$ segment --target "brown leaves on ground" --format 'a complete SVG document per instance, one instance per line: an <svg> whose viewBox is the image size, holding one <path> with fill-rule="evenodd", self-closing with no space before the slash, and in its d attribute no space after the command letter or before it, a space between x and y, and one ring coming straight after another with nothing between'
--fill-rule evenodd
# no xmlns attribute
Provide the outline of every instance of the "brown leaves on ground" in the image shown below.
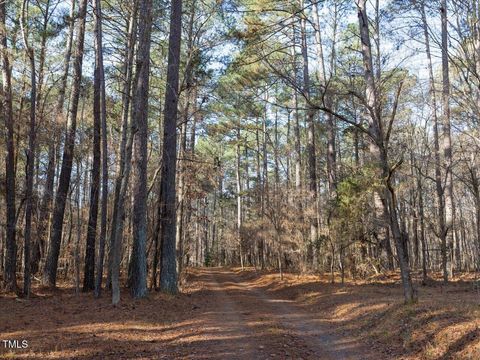
<svg viewBox="0 0 480 360"><path fill-rule="evenodd" d="M106 291L101 299L94 299L91 293L76 294L72 288L64 285L53 291L34 287L35 296L28 300L16 298L12 295L0 296L0 340L28 340L27 349L7 349L0 342L0 358L89 359L95 358L118 359L166 359L261 358L282 359L293 358L316 359L322 347L332 347L329 357L334 357L341 340L355 344L359 341L383 359L480 359L480 297L473 276L466 274L447 286L438 281L431 281L428 286L418 286L419 302L413 305L403 305L401 287L395 274L360 282L349 281L344 284L331 284L328 276L285 274L282 281L277 273L218 269L189 269L188 281L181 294L172 297L152 291L146 299L133 300L125 290L120 306L113 307ZM329 335L312 333L312 325L328 329ZM360 360L366 354L359 346L357 352Z"/></svg>
<svg viewBox="0 0 480 360"><path fill-rule="evenodd" d="M461 274L447 285L443 285L440 274L434 274L434 279L429 279L427 287L417 283L419 303L411 305L404 305L399 275L395 273L379 275L362 281L347 281L343 284L331 284L329 275L321 276L285 274L283 282L275 272L256 275L253 270L242 276L250 277L256 284L289 299L294 299L312 312L328 319L335 325L335 333L356 335L364 339L369 346L378 350L387 358L411 360L416 359L480 359L480 292L475 274Z"/></svg>
<svg viewBox="0 0 480 360"><path fill-rule="evenodd" d="M147 359L164 355L174 356L176 351L173 343L185 334L194 320L196 300L191 295L200 289L190 286L186 287L183 294L176 296L170 296L152 291L146 299L136 300L132 299L127 291L123 291L121 302L117 307L111 306L111 298L107 292L99 299L94 299L92 293L75 293L71 287L60 286L55 291L34 288L35 296L28 300L17 301L12 297L0 297L0 339L27 339L29 346L24 350L6 350L0 342L0 357L61 359L68 358L86 359L95 358L143 358Z"/></svg>

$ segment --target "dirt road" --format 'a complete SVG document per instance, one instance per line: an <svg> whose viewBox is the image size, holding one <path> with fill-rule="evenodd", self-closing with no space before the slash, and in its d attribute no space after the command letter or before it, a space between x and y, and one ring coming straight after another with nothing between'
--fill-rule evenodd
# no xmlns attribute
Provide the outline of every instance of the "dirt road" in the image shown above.
<svg viewBox="0 0 480 360"><path fill-rule="evenodd" d="M242 272L219 268L189 269L188 280L181 294L173 296L151 291L146 299L131 299L127 289L122 289L122 299L119 306L113 307L107 292L101 299L94 299L91 293L76 294L69 283L53 291L35 287L35 296L28 300L18 299L12 296L0 297L0 339L28 341L28 347L20 349L0 348L0 358L37 359L153 359L301 359L348 360L387 359L383 356L369 355L370 350L358 339L337 331L336 319L321 318L321 310L303 307L294 301L293 288L286 287L288 293L275 291L272 287L275 282L259 283L254 271Z"/></svg>
<svg viewBox="0 0 480 360"><path fill-rule="evenodd" d="M292 301L274 297L269 291L229 270L217 268L197 271L191 280L202 283L207 301L198 310L195 324L190 333L195 334L193 338L185 339L186 351L183 356L193 359L317 359L353 360L374 359L358 339L345 338L333 335L333 324L324 319L318 318Z"/></svg>
<svg viewBox="0 0 480 360"><path fill-rule="evenodd" d="M174 296L151 290L145 299L132 299L127 288L123 288L119 306L112 306L109 292L105 291L100 299L95 299L91 293L75 293L71 280L65 279L55 290L43 288L35 281L31 299L21 299L12 294L0 294L0 359L107 359L111 360L138 359L253 359L294 359L355 360L480 359L480 348L478 295L469 281L453 283L446 288L441 283L441 273L438 282L420 289L420 303L406 307L402 302L402 288L397 274L392 274L390 278L369 283L331 284L328 278L310 275L286 274L282 281L275 272L214 268L190 268L182 292ZM28 343L28 347L7 347L5 341L14 344Z"/></svg>

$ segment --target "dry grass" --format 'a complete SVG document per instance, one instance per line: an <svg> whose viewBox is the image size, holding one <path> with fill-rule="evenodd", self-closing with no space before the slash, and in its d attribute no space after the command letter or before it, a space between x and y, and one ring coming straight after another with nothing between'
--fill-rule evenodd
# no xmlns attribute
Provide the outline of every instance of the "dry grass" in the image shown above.
<svg viewBox="0 0 480 360"><path fill-rule="evenodd" d="M346 280L345 284L331 284L329 275L322 276L285 274L282 281L276 272L257 272L251 269L243 272L239 269L235 269L241 276L251 280L258 286L286 298L300 303L312 313L320 313L322 317L335 324L335 331L339 334L346 333L356 335L368 342L370 346L382 352L388 358L411 360L416 359L440 360L453 359L480 359L480 295L476 285L476 275L469 273L459 275L449 284L445 286L440 279L440 274L433 274L433 279L424 287L417 281L419 300L417 304L404 305L402 291L398 274L385 274L359 281Z"/></svg>

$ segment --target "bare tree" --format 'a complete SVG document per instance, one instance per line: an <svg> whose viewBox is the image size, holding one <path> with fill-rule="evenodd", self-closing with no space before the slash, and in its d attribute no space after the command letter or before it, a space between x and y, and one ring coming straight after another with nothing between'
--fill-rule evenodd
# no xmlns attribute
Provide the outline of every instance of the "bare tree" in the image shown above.
<svg viewBox="0 0 480 360"><path fill-rule="evenodd" d="M382 114L379 97L379 88L376 84L376 80L374 74L372 54L366 6L366 0L358 0L357 5L361 45L363 60L364 74L366 86L365 91L365 97L369 115L368 119L369 123L369 129L368 131L372 141L371 148L373 159L379 169L379 174L384 183L385 211L395 243L401 274L405 301L408 303L416 300L416 295L412 283L405 240L402 234L399 226L397 208L397 201L394 186L392 182L392 178L395 168L391 168L389 164L388 149L388 144L390 137L391 126L395 118L396 110L396 106L401 89L401 84L398 90L390 122L385 128L382 122Z"/></svg>
<svg viewBox="0 0 480 360"><path fill-rule="evenodd" d="M445 170L445 190L444 199L445 211L445 228L441 230L445 233L441 235L442 242L442 265L444 282L448 282L448 278L452 276L453 269L452 260L454 225L453 179L452 172L452 147L450 117L450 87L449 68L448 45L448 31L447 0L442 0L440 8L442 28L441 40L442 60L442 104L443 108L441 146L443 155L443 167Z"/></svg>
<svg viewBox="0 0 480 360"><path fill-rule="evenodd" d="M446 234L445 229L445 217L444 192L442 182L439 137L439 124L437 110L437 103L435 82L430 44L430 37L425 9L425 5L423 0L419 1L414 0L414 4L417 8L421 16L422 26L425 42L425 50L427 58L428 71L429 75L429 105L431 109L433 120L434 148L435 186L438 203L438 228L437 232L440 236L442 243L444 243ZM426 254L423 254L424 282L426 279ZM423 208L423 197L421 189L421 186L418 186L422 206ZM422 243L422 251L425 251L425 244ZM418 180L420 185L421 180Z"/></svg>

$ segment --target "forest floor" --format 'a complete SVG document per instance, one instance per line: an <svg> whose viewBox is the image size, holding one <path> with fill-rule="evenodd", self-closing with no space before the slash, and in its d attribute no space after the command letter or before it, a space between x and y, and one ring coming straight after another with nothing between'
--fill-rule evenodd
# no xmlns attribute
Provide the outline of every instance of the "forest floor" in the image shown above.
<svg viewBox="0 0 480 360"><path fill-rule="evenodd" d="M108 295L98 299L87 293L75 294L74 289L65 285L53 291L34 287L35 296L28 300L0 294L0 358L87 359L354 359L368 360L387 359L480 359L480 296L471 275L466 274L447 286L433 280L428 286L418 286L419 302L413 305L403 305L401 288L397 275L383 276L355 282L349 280L344 284L331 284L328 277L286 274L282 281L277 273L247 270L216 268L188 269L187 280L180 295L170 296L152 291L146 299L134 300L125 291L119 306L113 308ZM29 346L24 349L7 349L4 340L26 340Z"/></svg>

